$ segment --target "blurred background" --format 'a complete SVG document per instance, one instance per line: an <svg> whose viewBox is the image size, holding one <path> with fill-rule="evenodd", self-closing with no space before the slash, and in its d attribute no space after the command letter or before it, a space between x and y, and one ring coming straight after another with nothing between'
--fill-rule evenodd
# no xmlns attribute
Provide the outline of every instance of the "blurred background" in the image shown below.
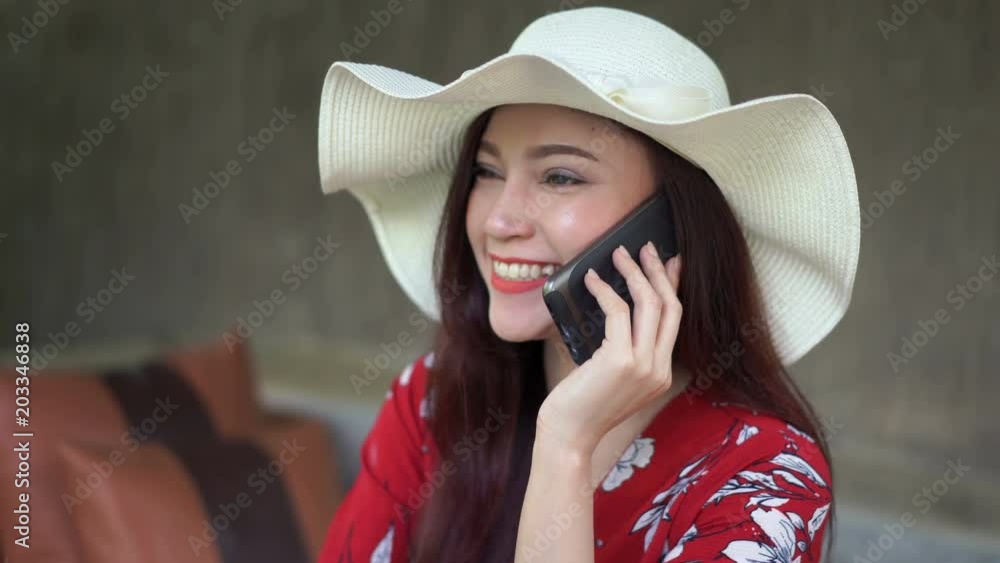
<svg viewBox="0 0 1000 563"><path fill-rule="evenodd" d="M398 68L441 84L505 51L525 24L547 12L592 4L586 0L481 2L395 0L245 2L234 0L168 3L0 0L8 43L3 60L0 219L0 314L2 366L14 366L14 324L31 322L33 372L39 379L68 370L98 371L238 335L247 340L255 390L264 408L313 417L326 425L341 488L349 487L357 468L356 452L393 377L429 348L437 325L411 322L418 310L399 290L383 261L361 206L349 194L321 195L316 157L318 104L323 77L333 60L354 60ZM657 18L702 46L719 63L734 102L791 91L812 94L828 105L843 127L855 161L863 219L861 254L851 309L829 337L790 369L821 414L835 455L839 531L829 562L1000 562L1000 377L1000 281L995 260L1000 248L1000 191L990 166L1000 145L1000 4L986 0L934 0L823 2L704 0L697 2L602 2ZM14 400L11 382L4 379L3 429ZM1 550L20 562L7 535ZM371 385L351 385L368 368ZM891 535L907 512L913 524ZM213 179L226 185L216 192L204 188Z"/></svg>

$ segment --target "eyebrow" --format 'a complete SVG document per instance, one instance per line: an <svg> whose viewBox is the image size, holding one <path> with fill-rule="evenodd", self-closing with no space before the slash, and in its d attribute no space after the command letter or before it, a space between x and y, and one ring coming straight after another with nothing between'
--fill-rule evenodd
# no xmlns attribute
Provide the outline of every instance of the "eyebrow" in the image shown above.
<svg viewBox="0 0 1000 563"><path fill-rule="evenodd" d="M591 153L587 151L572 145L560 144L548 144L532 147L525 152L526 157L532 159L541 159L551 155L562 154L566 154L578 156L591 160L595 162L599 162L598 158ZM480 150L492 155L500 159L499 151L495 144L483 139L480 144Z"/></svg>

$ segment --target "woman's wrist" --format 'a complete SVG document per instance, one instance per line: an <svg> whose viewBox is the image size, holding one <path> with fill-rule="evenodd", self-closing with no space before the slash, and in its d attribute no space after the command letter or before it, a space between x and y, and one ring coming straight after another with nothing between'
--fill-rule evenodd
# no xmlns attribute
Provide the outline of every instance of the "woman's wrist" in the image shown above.
<svg viewBox="0 0 1000 563"><path fill-rule="evenodd" d="M594 553L592 462L592 452L583 447L572 445L541 431L533 445L531 468L519 522L515 562L520 563L534 562L541 554L546 561L593 562ZM553 537L552 524L559 526L559 531Z"/></svg>
<svg viewBox="0 0 1000 563"><path fill-rule="evenodd" d="M535 444L543 443L548 451L557 451L567 456L581 456L589 460L600 441L600 436L592 436L588 433L579 429L570 428L565 424L555 424L548 421L561 421L565 419L557 415L540 410L536 420L536 431Z"/></svg>
<svg viewBox="0 0 1000 563"><path fill-rule="evenodd" d="M589 468L595 447L590 445L588 440L570 439L556 435L548 431L540 429L536 436L533 447L533 457L532 465L551 462L565 468L578 469L582 471Z"/></svg>

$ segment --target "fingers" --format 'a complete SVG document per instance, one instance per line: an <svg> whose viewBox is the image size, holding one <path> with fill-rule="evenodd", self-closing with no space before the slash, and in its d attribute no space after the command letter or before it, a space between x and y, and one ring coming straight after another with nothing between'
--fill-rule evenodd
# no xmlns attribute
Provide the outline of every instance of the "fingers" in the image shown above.
<svg viewBox="0 0 1000 563"><path fill-rule="evenodd" d="M643 267L651 286L665 305L677 301L677 291L679 287L680 267L680 255L673 256L664 263L660 260L649 245L643 247L641 254L643 261Z"/></svg>
<svg viewBox="0 0 1000 563"><path fill-rule="evenodd" d="M631 322L628 304L617 294L611 286L601 279L592 269L584 277L584 282L588 289L598 302L605 315L605 341L597 353L612 353L620 357L631 357L632 351L632 337Z"/></svg>
<svg viewBox="0 0 1000 563"><path fill-rule="evenodd" d="M632 321L635 367L641 373L653 373L653 355L659 321L661 314L662 302L658 294L650 284L646 274L623 247L619 247L613 254L613 261L625 279L635 308ZM640 250L640 260L643 253L650 250Z"/></svg>
<svg viewBox="0 0 1000 563"><path fill-rule="evenodd" d="M665 265L657 258L647 259L645 263L651 284L663 302L664 306L659 322L654 355L655 365L659 366L670 365L682 314L682 307L676 293L679 287L682 264L680 254L670 258Z"/></svg>
<svg viewBox="0 0 1000 563"><path fill-rule="evenodd" d="M656 254L652 244L647 244L640 251L641 268L622 246L613 252L613 262L626 281L635 309L631 318L628 304L604 281L595 273L588 273L585 277L585 283L598 302L606 316L605 340L611 344L609 351L631 360L635 369L645 373L651 373L658 368L669 370L672 360L672 354L679 328L682 308L676 293L679 287L681 267L681 256L674 256L664 264Z"/></svg>

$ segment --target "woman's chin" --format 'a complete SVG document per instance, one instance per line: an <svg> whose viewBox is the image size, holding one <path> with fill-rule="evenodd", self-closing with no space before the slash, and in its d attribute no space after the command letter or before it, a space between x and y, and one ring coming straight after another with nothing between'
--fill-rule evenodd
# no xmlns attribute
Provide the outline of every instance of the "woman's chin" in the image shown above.
<svg viewBox="0 0 1000 563"><path fill-rule="evenodd" d="M519 315L512 311L497 312L490 308L490 323L496 335L504 341L513 342L521 342L544 339L552 327L553 323L551 317L546 314L544 317L534 314Z"/></svg>

